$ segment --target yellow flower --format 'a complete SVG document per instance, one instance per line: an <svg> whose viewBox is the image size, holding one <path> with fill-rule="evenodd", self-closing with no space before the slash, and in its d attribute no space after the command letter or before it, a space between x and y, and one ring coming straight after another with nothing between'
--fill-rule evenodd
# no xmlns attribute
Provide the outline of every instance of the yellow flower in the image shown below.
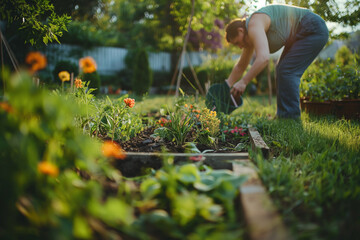
<svg viewBox="0 0 360 240"><path fill-rule="evenodd" d="M81 58L79 61L80 68L82 69L84 73L91 73L96 71L97 67L97 65L95 61L92 57L88 56L88 57Z"/></svg>
<svg viewBox="0 0 360 240"><path fill-rule="evenodd" d="M216 117L216 111L210 111L210 116L212 116Z"/></svg>
<svg viewBox="0 0 360 240"><path fill-rule="evenodd" d="M58 176L59 172L59 170L57 166L47 161L43 161L39 163L38 164L38 170L40 173L54 177Z"/></svg>
<svg viewBox="0 0 360 240"><path fill-rule="evenodd" d="M70 76L69 72L65 71L60 71L58 75L60 79L62 82L66 81L70 81Z"/></svg>
<svg viewBox="0 0 360 240"><path fill-rule="evenodd" d="M46 67L47 64L47 60L45 56L40 52L29 52L26 57L25 61L29 66L30 64L30 71L33 73Z"/></svg>
<svg viewBox="0 0 360 240"><path fill-rule="evenodd" d="M76 88L82 88L82 80L77 78L75 80L75 84Z"/></svg>

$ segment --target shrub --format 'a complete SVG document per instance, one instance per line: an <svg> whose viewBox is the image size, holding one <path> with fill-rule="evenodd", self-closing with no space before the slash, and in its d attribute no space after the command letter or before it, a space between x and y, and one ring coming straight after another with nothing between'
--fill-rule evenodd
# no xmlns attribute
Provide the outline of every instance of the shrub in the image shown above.
<svg viewBox="0 0 360 240"><path fill-rule="evenodd" d="M96 89L92 92L95 96L96 95L99 93L101 84L101 80L99 75L97 71L90 73L82 73L82 75L80 75L81 80L85 82L89 82L89 88L93 88Z"/></svg>
<svg viewBox="0 0 360 240"><path fill-rule="evenodd" d="M223 82L226 78L227 79L231 72L234 65L235 61L230 58L226 56L219 55L219 57L215 58L210 58L197 70L202 71L206 71L207 75L207 79L211 82L212 83L210 84ZM202 75L202 79L203 77L205 75Z"/></svg>
<svg viewBox="0 0 360 240"><path fill-rule="evenodd" d="M330 62L315 62L304 72L300 86L300 91L301 97L305 97L312 101L321 101L348 99L360 99L360 80L359 67L356 63L356 60L351 60L348 65L336 65ZM353 55L353 59L357 58Z"/></svg>
<svg viewBox="0 0 360 240"><path fill-rule="evenodd" d="M339 48L335 54L335 62L337 65L344 66L350 64L354 58L353 55L350 50L346 45L343 45L343 46Z"/></svg>
<svg viewBox="0 0 360 240"><path fill-rule="evenodd" d="M152 83L152 73L150 68L149 65L147 51L146 53L145 49L140 49L137 53L134 60L133 65L132 87L134 92L138 95L142 95L149 91L149 89Z"/></svg>
<svg viewBox="0 0 360 240"><path fill-rule="evenodd" d="M73 63L69 61L61 61L57 62L55 67L52 73L53 73L53 77L55 81L61 83L61 82L58 76L59 72L64 71L66 71L70 73L74 73L74 77L78 75L78 73L79 73L77 64Z"/></svg>
<svg viewBox="0 0 360 240"><path fill-rule="evenodd" d="M117 76L119 80L121 87L124 90L131 90L132 88L132 83L131 85L132 77L132 70L128 68L124 68L126 69L123 69L117 73Z"/></svg>

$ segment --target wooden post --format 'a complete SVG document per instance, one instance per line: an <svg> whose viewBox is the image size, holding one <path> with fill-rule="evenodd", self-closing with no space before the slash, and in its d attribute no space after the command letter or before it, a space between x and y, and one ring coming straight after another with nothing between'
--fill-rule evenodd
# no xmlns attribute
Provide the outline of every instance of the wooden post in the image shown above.
<svg viewBox="0 0 360 240"><path fill-rule="evenodd" d="M192 20L194 13L194 8L195 2L196 1L192 0L192 6L190 18L187 30L187 34L186 34L183 46L182 51L180 58L180 66L177 79L177 82L175 96L178 97L182 73L183 71L183 65L184 55L186 51L186 47L189 37L190 33L190 29Z"/></svg>
<svg viewBox="0 0 360 240"><path fill-rule="evenodd" d="M198 78L197 79L197 75L191 63L191 61L189 55L190 54L186 54L188 63L194 78L196 83L198 86L200 92L204 97L205 93L202 87Z"/></svg>
<svg viewBox="0 0 360 240"><path fill-rule="evenodd" d="M70 77L71 81L71 88L70 88L72 92L73 90L74 77L74 73L72 71L71 75L71 79Z"/></svg>
<svg viewBox="0 0 360 240"><path fill-rule="evenodd" d="M181 52L180 56L177 61L174 73L172 79L170 86L170 90L169 88L167 95L168 95L171 93L171 89L173 85L174 87L177 71L178 73L178 68L179 64L182 54Z"/></svg>

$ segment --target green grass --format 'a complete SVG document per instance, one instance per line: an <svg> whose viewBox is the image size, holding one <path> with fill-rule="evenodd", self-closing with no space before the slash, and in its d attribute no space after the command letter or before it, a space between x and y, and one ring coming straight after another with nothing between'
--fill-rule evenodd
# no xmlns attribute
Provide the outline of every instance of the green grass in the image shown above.
<svg viewBox="0 0 360 240"><path fill-rule="evenodd" d="M272 98L272 106L269 105L267 96L258 96L256 97L245 97L243 106L233 112L232 116L243 119L257 128L272 151L272 157L268 160L263 159L255 154L253 154L260 175L271 196L279 210L286 224L292 232L295 239L355 239L357 231L360 227L360 125L359 121L339 119L332 117L316 117L303 113L300 121L278 119L272 120L276 112L276 99ZM151 96L137 105L139 111L158 110L161 105L174 102L172 97L157 97Z"/></svg>
<svg viewBox="0 0 360 240"><path fill-rule="evenodd" d="M360 138L360 128L358 122L334 119L330 117L324 118L312 117L304 114L300 122L289 120L281 120L262 122L260 131L265 140L273 151L274 157L270 160L257 159L257 163L261 177L280 210L286 222L292 229L298 239L354 239L356 231L360 226L359 216L360 210L360 152L359 148Z"/></svg>
<svg viewBox="0 0 360 240"><path fill-rule="evenodd" d="M237 110L234 115L249 115L249 122L256 126L272 151L272 158L268 161L254 154L259 173L267 189L282 215L284 220L296 239L354 239L360 226L360 122L353 120L337 119L331 116L323 117L317 117L302 113L301 121L279 119L270 120L275 114L275 104L271 106L263 106L264 101L259 98L252 98L242 110Z"/></svg>

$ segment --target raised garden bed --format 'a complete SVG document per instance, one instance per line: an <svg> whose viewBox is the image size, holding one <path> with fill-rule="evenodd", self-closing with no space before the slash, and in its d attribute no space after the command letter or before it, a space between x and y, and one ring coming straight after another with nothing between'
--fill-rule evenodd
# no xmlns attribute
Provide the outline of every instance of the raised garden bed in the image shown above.
<svg viewBox="0 0 360 240"><path fill-rule="evenodd" d="M342 100L331 101L317 102L305 100L303 99L301 102L301 107L305 112L316 115L333 115L339 118L345 117L343 118L347 119L356 119L360 120L360 99Z"/></svg>
<svg viewBox="0 0 360 240"><path fill-rule="evenodd" d="M275 208L260 179L256 172L255 167L249 159L249 152L232 152L210 153L172 153L150 152L126 152L126 159L116 162L116 167L118 167L125 176L134 177L141 173L144 169L149 168L160 169L162 166L162 158L170 156L174 158L174 164L181 164L190 161L204 161L204 164L216 169L224 169L231 170L235 176L243 175L247 176L246 182L240 186L238 201L241 218L245 221L246 227L246 234L248 238L253 240L268 239L292 239L285 227L280 216ZM266 144L257 130L253 128L249 128L248 132L252 149L256 152L260 152L265 158L269 158L269 148Z"/></svg>

